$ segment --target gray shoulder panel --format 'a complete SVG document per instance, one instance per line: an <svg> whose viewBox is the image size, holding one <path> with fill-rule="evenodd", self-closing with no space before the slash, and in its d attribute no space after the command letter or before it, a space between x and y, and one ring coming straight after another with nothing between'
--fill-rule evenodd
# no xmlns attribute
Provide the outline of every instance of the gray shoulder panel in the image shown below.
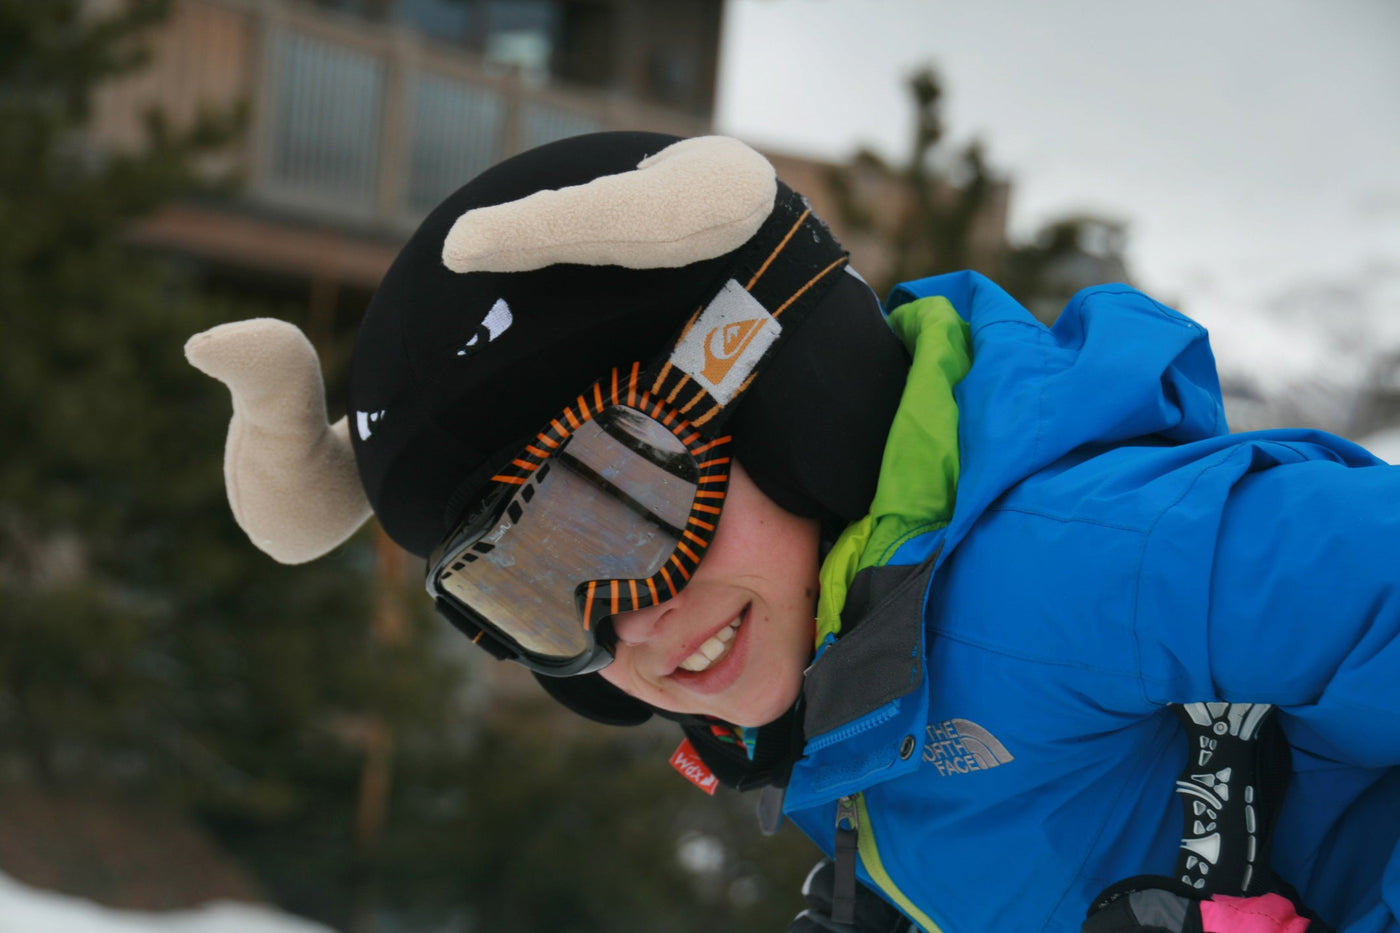
<svg viewBox="0 0 1400 933"><path fill-rule="evenodd" d="M811 739L848 723L918 688L922 684L923 601L937 555L919 565L873 567L860 571L853 580L842 617L843 634L808 671L804 692L805 707L804 732Z"/></svg>

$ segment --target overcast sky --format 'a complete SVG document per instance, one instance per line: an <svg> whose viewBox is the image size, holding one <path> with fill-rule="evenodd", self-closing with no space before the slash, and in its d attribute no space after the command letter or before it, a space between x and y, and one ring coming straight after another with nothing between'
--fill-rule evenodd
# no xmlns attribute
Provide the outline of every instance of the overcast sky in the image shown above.
<svg viewBox="0 0 1400 933"><path fill-rule="evenodd" d="M1130 265L1143 286L1192 310L1225 300L1256 301L1305 282L1373 275L1400 280L1400 0L1044 0L727 0L717 118L718 129L777 150L842 160L863 144L896 159L908 148L910 105L903 79L924 63L935 63L945 79L947 132L956 143L981 136L995 165L1012 176L1012 235L1023 235L1054 216L1085 208L1130 222Z"/></svg>

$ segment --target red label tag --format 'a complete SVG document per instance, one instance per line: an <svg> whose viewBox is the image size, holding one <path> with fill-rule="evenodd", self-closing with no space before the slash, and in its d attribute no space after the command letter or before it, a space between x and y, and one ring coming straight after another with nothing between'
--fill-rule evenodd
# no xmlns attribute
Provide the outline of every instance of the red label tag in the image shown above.
<svg viewBox="0 0 1400 933"><path fill-rule="evenodd" d="M709 795L714 795L718 783L717 778L700 757L688 739L685 739L671 757L669 764L683 776Z"/></svg>

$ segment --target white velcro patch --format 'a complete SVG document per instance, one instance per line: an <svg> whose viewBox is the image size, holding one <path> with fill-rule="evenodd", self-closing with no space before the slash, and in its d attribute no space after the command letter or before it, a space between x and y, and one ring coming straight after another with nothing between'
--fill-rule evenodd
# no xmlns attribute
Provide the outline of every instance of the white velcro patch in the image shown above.
<svg viewBox="0 0 1400 933"><path fill-rule="evenodd" d="M722 405L729 403L782 330L776 319L746 290L732 278L722 288L674 350L670 359L672 364L688 374Z"/></svg>

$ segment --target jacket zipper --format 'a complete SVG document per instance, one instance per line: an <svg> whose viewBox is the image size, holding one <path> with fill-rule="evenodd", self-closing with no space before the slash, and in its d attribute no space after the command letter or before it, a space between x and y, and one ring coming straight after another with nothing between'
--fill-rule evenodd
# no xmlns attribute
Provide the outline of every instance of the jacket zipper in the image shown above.
<svg viewBox="0 0 1400 933"><path fill-rule="evenodd" d="M837 805L835 847L835 870L831 917L837 923L854 924L857 877L856 873L857 861L863 862L871 879L890 900L916 922L923 933L941 933L940 927L911 901L895 884L883 866L869 822L869 816L862 793L839 798ZM860 832L862 822L866 824L864 833Z"/></svg>
<svg viewBox="0 0 1400 933"><path fill-rule="evenodd" d="M894 718L898 711L895 700L883 707L852 723L838 728L808 742L804 752L810 754L832 745L837 744L871 729L875 728Z"/></svg>

